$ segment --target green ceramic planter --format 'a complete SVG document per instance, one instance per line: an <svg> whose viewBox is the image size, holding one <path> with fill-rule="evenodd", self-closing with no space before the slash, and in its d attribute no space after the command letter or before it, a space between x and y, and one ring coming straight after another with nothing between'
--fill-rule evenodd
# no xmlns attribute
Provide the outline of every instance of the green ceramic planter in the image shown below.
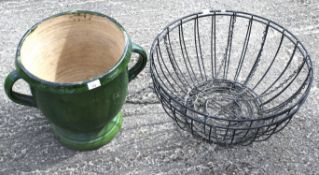
<svg viewBox="0 0 319 175"><path fill-rule="evenodd" d="M16 69L9 74L5 81L5 90L8 97L13 101L20 104L39 108L51 123L55 134L63 145L73 149L86 150L99 148L110 141L119 132L122 122L121 109L126 99L128 82L134 78L145 67L147 60L146 52L139 46L131 42L130 38L122 26L112 18L99 13L87 11L73 11L55 15L46 19L35 25L24 35L19 44L16 55ZM30 85L32 96L25 95L12 90L14 83L21 78ZM132 52L139 54L138 62L128 71L128 65Z"/></svg>

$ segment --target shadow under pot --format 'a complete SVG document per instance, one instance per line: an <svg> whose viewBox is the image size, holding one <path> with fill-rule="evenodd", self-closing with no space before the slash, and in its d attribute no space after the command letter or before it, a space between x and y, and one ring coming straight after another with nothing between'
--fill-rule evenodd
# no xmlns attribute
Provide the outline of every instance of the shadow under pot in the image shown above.
<svg viewBox="0 0 319 175"><path fill-rule="evenodd" d="M131 42L130 38L122 26L112 18L96 12L86 11L63 12L50 17L33 26L23 37L18 46L16 57L16 69L9 74L5 81L5 92L11 100L20 104L39 108L51 123L55 134L63 145L73 149L83 150L96 149L111 141L120 130L122 122L121 109L126 99L128 82L137 76L146 65L147 59L145 51L139 46ZM30 85L32 96L25 95L12 90L14 83L21 78ZM139 54L137 63L128 71L128 65L132 52Z"/></svg>

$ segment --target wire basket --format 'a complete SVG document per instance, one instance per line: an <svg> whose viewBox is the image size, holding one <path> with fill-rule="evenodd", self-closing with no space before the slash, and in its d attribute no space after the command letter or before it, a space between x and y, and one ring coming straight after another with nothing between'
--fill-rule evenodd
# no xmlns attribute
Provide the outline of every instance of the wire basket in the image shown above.
<svg viewBox="0 0 319 175"><path fill-rule="evenodd" d="M292 117L299 109L308 95L313 77L312 63L306 49L293 34L274 22L259 16L247 13L235 11L211 11L208 10L183 17L171 23L155 38L150 52L151 72L155 91L165 111L177 124L181 128L210 142L226 146L238 144L247 145L255 141L265 140L275 133L283 129L290 121Z"/></svg>

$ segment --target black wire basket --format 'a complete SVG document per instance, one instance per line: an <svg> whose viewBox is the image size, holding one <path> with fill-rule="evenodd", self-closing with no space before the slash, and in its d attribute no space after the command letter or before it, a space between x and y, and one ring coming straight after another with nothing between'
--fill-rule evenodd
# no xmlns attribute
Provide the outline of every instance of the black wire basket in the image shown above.
<svg viewBox="0 0 319 175"><path fill-rule="evenodd" d="M177 124L181 128L210 142L226 146L239 144L247 145L255 141L265 140L275 133L280 131L290 122L292 117L299 109L308 95L313 77L312 63L306 49L294 35L275 22L259 16L247 13L235 11L212 11L206 10L199 13L195 13L181 18L171 23L155 38L150 52L151 72L155 91L165 111Z"/></svg>

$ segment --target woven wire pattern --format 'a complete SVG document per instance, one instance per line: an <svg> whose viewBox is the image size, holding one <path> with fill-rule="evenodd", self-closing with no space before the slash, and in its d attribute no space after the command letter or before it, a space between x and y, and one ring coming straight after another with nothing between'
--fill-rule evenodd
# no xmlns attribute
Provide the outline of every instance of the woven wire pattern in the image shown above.
<svg viewBox="0 0 319 175"><path fill-rule="evenodd" d="M265 140L275 133L283 129L290 121L292 117L299 109L308 95L311 85L313 73L310 57L304 47L295 36L281 26L272 21L259 16L243 12L233 11L206 11L189 15L172 22L159 34L154 41L150 52L151 72L155 91L165 111L177 124L181 128L212 143L223 145L247 145L255 141Z"/></svg>

